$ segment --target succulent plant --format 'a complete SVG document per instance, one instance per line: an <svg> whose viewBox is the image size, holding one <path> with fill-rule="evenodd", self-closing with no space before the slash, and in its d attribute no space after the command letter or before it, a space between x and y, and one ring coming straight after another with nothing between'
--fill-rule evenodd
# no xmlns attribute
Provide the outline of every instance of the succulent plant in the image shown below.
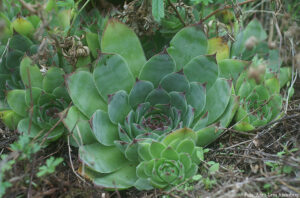
<svg viewBox="0 0 300 198"><path fill-rule="evenodd" d="M149 187L149 181L155 181L152 179L138 179L136 172L136 166L146 160L150 161L160 156L161 149L149 159L144 159L138 152L142 150L147 150L152 142L158 142L167 146L164 141L176 131L185 134L185 130L194 135L192 142L200 146L207 145L216 139L221 132L217 126L227 127L233 117L237 106L237 101L233 95L234 92L231 81L218 77L218 66L214 55L207 55L207 40L201 29L197 26L192 26L185 28L176 34L167 50L154 56L146 61L144 54L138 39L134 32L121 23L111 20L104 31L101 42L101 48L102 54L95 63L93 72L80 70L68 76L66 80L69 93L74 105L69 110L67 116L64 120L64 124L72 134L71 142L72 146L79 146L79 156L82 163L82 173L92 179L95 184L110 189L124 189L133 186L140 188L145 185ZM159 187L165 187L179 182L168 181ZM161 158L159 162L163 163L169 158ZM180 159L174 165L178 166L182 163ZM173 150L177 150L177 145L172 145ZM188 170L179 169L182 173Z"/></svg>
<svg viewBox="0 0 300 198"><path fill-rule="evenodd" d="M233 123L236 130L248 131L264 125L281 116L283 98L279 90L286 85L289 85L291 78L291 68L287 67L281 67L282 61L280 58L279 51L266 42L267 35L259 21L254 19L247 25L245 29L238 33L236 39L231 48L231 57L240 57L244 60L251 60L251 62L240 61L236 60L224 60L218 61L220 71L219 76L228 79L232 79L236 93L240 100L238 110ZM222 47L221 43L219 43L210 38L210 43L213 49L212 52L216 51ZM222 50L223 54L218 56L223 56L226 50Z"/></svg>
<svg viewBox="0 0 300 198"><path fill-rule="evenodd" d="M193 131L186 128L182 128L177 130L166 136L164 140L160 142L155 141L142 143L141 149L139 151L139 156L144 160L138 165L136 173L139 178L137 181L135 186L139 188L139 184L143 188L148 181L154 187L167 189L176 185L183 183L186 179L190 178L197 173L198 167L200 161L197 156L197 152L202 148L195 146L196 140L197 139L196 135Z"/></svg>
<svg viewBox="0 0 300 198"><path fill-rule="evenodd" d="M240 66L236 66L234 70L232 66L224 67L226 60L220 63L220 65L223 69L220 76L233 78L235 89L239 98L240 98L239 107L234 119L234 129L242 131L249 131L266 124L281 116L283 98L279 90L290 81L291 69L287 67L280 68L279 72L272 72L272 70L267 68L263 63L258 64L254 61L247 69Z"/></svg>
<svg viewBox="0 0 300 198"><path fill-rule="evenodd" d="M1 43L5 43L7 42L9 37L11 37L12 33L11 27L10 29L11 24L10 20L2 13L0 11L0 41Z"/></svg>
<svg viewBox="0 0 300 198"><path fill-rule="evenodd" d="M254 79L249 80L245 73L239 77L236 87L237 92L241 99L241 103L236 116L234 120L238 123L234 126L238 130L246 131L254 129L256 127L264 125L275 119L279 114L282 108L282 98L279 92L280 88L279 79L275 77L268 79L264 80L260 83L257 84ZM244 76L248 80L242 80Z"/></svg>
<svg viewBox="0 0 300 198"><path fill-rule="evenodd" d="M7 90L10 90L20 88L24 88L24 86L21 80L20 75L20 63L24 55L24 54L31 55L36 52L37 48L37 44L36 46L30 39L19 34L14 34L9 41L8 45L2 45L2 46L4 50L2 54L2 59L0 63L0 100L4 100Z"/></svg>
<svg viewBox="0 0 300 198"><path fill-rule="evenodd" d="M15 19L11 24L13 29L20 34L26 36L30 37L34 35L33 34L35 30L35 29L32 23L25 18L21 17L19 17Z"/></svg>
<svg viewBox="0 0 300 198"><path fill-rule="evenodd" d="M235 58L237 57L243 60L251 61L256 58L263 59L267 61L266 65L268 69L272 70L272 72L279 72L282 62L279 51L276 47L276 43L272 41L267 41L267 34L264 29L261 23L257 19L253 19L245 28L244 30L238 32L236 37L236 41L232 44L231 51L231 57Z"/></svg>
<svg viewBox="0 0 300 198"><path fill-rule="evenodd" d="M262 26L260 22L256 19L253 19L245 28L245 29L239 32L238 33L236 37L236 42L234 42L233 46L232 44L231 55L237 57L242 57L244 61L245 60L251 60L254 55L258 54L262 56L267 54L269 51L268 45L265 41L267 37L267 35Z"/></svg>
<svg viewBox="0 0 300 198"><path fill-rule="evenodd" d="M47 142L53 141L60 137L64 133L65 129L61 123L53 129L51 129L54 126L59 119L58 113L65 109L69 105L70 100L64 85L64 73L60 68L54 67L49 68L45 75L43 75L37 65L33 64L29 57L24 57L20 65L20 74L22 81L25 86L25 89L15 89L7 93L7 102L11 110L4 111L2 119L6 125L12 128L17 128L19 132L27 134L33 138L45 138L42 136L50 130L53 130L47 137Z"/></svg>

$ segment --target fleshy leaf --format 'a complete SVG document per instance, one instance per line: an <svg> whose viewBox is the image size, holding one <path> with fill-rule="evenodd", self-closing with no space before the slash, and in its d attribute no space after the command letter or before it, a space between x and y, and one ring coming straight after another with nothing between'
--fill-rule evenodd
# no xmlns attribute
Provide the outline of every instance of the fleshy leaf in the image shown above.
<svg viewBox="0 0 300 198"><path fill-rule="evenodd" d="M11 110L7 110L5 111L0 111L0 118L3 123L11 130L13 130L17 129L17 124L18 126L19 121L23 119L23 117L19 115L15 112Z"/></svg>
<svg viewBox="0 0 300 198"><path fill-rule="evenodd" d="M208 116L209 113L207 112L199 118L194 124L193 122L194 126L191 128L195 131L197 131L207 126Z"/></svg>
<svg viewBox="0 0 300 198"><path fill-rule="evenodd" d="M110 173L115 171L121 168L124 164L127 161L122 153L116 147L112 147L104 146L98 143L93 143L95 144L92 144L80 146L79 151L79 156L82 161L90 167L97 171L101 173Z"/></svg>
<svg viewBox="0 0 300 198"><path fill-rule="evenodd" d="M199 82L203 84L205 83L207 84L206 86L207 90L213 85L216 80L218 76L218 66L214 57L212 56L198 56L194 58L184 67L184 73L190 82Z"/></svg>
<svg viewBox="0 0 300 198"><path fill-rule="evenodd" d="M291 79L292 72L291 67L284 67L280 68L280 73L279 77L280 83L280 88L284 87Z"/></svg>
<svg viewBox="0 0 300 198"><path fill-rule="evenodd" d="M239 95L241 99L247 98L251 92L252 92L253 88L249 82L248 81L244 81L241 85L237 93L238 97Z"/></svg>
<svg viewBox="0 0 300 198"><path fill-rule="evenodd" d="M147 176L150 177L152 176L153 172L154 165L155 159L150 160L152 161L146 161L144 164L144 171ZM161 149L160 151L162 151Z"/></svg>
<svg viewBox="0 0 300 198"><path fill-rule="evenodd" d="M257 19L253 19L247 26L245 29L244 34L244 38L245 40L251 36L255 36L258 40L258 41L262 41L266 39L267 37L267 35L264 29L261 24Z"/></svg>
<svg viewBox="0 0 300 198"><path fill-rule="evenodd" d="M251 130L255 129L255 127L249 123L247 122L242 121L238 123L234 126L235 131L236 130L241 131L251 131Z"/></svg>
<svg viewBox="0 0 300 198"><path fill-rule="evenodd" d="M136 175L136 165L128 163L123 163L121 168L114 172L110 174L101 174L97 172L87 169L83 172L89 177L92 178L94 184L97 186L111 190L120 189L120 190L129 188L133 186L137 180L138 179Z"/></svg>
<svg viewBox="0 0 300 198"><path fill-rule="evenodd" d="M96 138L94 136L92 131L91 130L90 125L87 118L80 112L76 106L73 106L68 110L67 115L63 121L64 125L68 130L71 133L70 138L70 144L77 147L81 145L90 144L96 142ZM61 116L63 116L65 112L61 112Z"/></svg>
<svg viewBox="0 0 300 198"><path fill-rule="evenodd" d="M52 93L53 96L56 97L56 100L61 100L67 103L70 103L71 101L71 100L66 87L63 85L60 86L55 88Z"/></svg>
<svg viewBox="0 0 300 198"><path fill-rule="evenodd" d="M179 160L179 157L176 151L170 146L168 146L168 147L164 149L161 153L161 157L164 158L171 160Z"/></svg>
<svg viewBox="0 0 300 198"><path fill-rule="evenodd" d="M174 72L175 68L175 63L173 59L167 54L159 54L150 58L143 67L141 71L140 76L139 78L142 80L146 80L152 82L155 88L157 88L162 78L168 74Z"/></svg>
<svg viewBox="0 0 300 198"><path fill-rule="evenodd" d="M164 18L164 1L162 0L152 0L152 15L155 20L155 21L160 22L161 19Z"/></svg>
<svg viewBox="0 0 300 198"><path fill-rule="evenodd" d="M42 93L43 93L42 89L35 87L31 88L33 89L26 89L25 92L25 101L27 106L30 107L31 105L31 101L33 105L38 105L39 99ZM32 95L32 99L31 97Z"/></svg>
<svg viewBox="0 0 300 198"><path fill-rule="evenodd" d="M137 141L134 140L131 144L129 144L125 151L125 155L128 160L130 161L137 162L139 158L138 157L138 145Z"/></svg>
<svg viewBox="0 0 300 198"><path fill-rule="evenodd" d="M208 118L208 123L206 124L210 124L216 121L225 111L230 99L231 95L231 88L232 84L229 80L218 78L220 79L217 79L215 84L211 87L207 94L205 111L209 111Z"/></svg>
<svg viewBox="0 0 300 198"><path fill-rule="evenodd" d="M194 150L195 145L194 141L193 141L189 139L185 139L187 140L182 140L176 149L177 152L180 153L188 153L189 155L193 155L192 154Z"/></svg>
<svg viewBox="0 0 300 198"><path fill-rule="evenodd" d="M20 65L20 73L22 80L26 87L29 87L29 81L28 77L30 77L30 83L31 87L37 87L42 88L42 82L43 78L41 73L38 67L32 63L31 59L28 57L24 57Z"/></svg>
<svg viewBox="0 0 300 198"><path fill-rule="evenodd" d="M139 178L134 185L134 187L138 189L139 190L149 190L153 189L153 187L148 179Z"/></svg>
<svg viewBox="0 0 300 198"><path fill-rule="evenodd" d="M183 118L183 126L190 128L194 120L194 108L190 105L188 105L187 110L184 115Z"/></svg>
<svg viewBox="0 0 300 198"><path fill-rule="evenodd" d="M22 52L18 50L11 50L7 55L6 57L6 61L3 58L3 62L6 62L6 66L6 68L10 70L11 71L18 70L20 65L21 60L22 62L22 57L24 56L24 52Z"/></svg>
<svg viewBox="0 0 300 198"><path fill-rule="evenodd" d="M27 117L28 113L27 111L28 107L26 104L25 97L25 90L13 90L9 92L8 91L7 100L8 104L12 110L16 112L19 115L23 117Z"/></svg>
<svg viewBox="0 0 300 198"><path fill-rule="evenodd" d="M86 32L86 40L89 48L93 57L93 58L97 58L98 54L98 50L100 50L100 46L98 34L96 33L90 32Z"/></svg>
<svg viewBox="0 0 300 198"><path fill-rule="evenodd" d="M190 168L191 169L187 169L189 170L185 172L185 178L188 179L196 174L198 170L198 166L196 164L192 164Z"/></svg>
<svg viewBox="0 0 300 198"><path fill-rule="evenodd" d="M84 71L79 71L75 73L68 77L67 82L69 93L74 105L86 116L90 118L97 109L102 109L100 110L106 111L107 109L107 105L103 100L99 94L94 84L93 78L91 73Z"/></svg>
<svg viewBox="0 0 300 198"><path fill-rule="evenodd" d="M269 105L271 106L272 114L271 119L270 117L270 121L274 119L276 119L276 118L279 114L282 108L282 100L283 100L280 94L277 94L273 95Z"/></svg>
<svg viewBox="0 0 300 198"><path fill-rule="evenodd" d="M197 136L197 141L196 145L199 146L205 146L211 143L217 139L220 135L222 132L222 130L220 130L217 128L218 127L213 125L208 127L199 130L199 131L196 132Z"/></svg>
<svg viewBox="0 0 300 198"><path fill-rule="evenodd" d="M192 165L192 161L190 155L186 153L180 153L179 157L180 161L183 165L185 170L187 171L191 166Z"/></svg>
<svg viewBox="0 0 300 198"><path fill-rule="evenodd" d="M218 62L219 68L219 73L220 71L219 77L222 77L228 79L233 79L235 85L235 83L238 77L245 69L250 63L250 62L233 59L226 59Z"/></svg>
<svg viewBox="0 0 300 198"><path fill-rule="evenodd" d="M117 125L116 125L111 122L107 113L101 110L97 110L94 114L91 121L92 122L92 126L93 132L95 136L99 142L106 146L110 146L114 145L114 141L117 140L118 140L118 129Z"/></svg>
<svg viewBox="0 0 300 198"><path fill-rule="evenodd" d="M183 73L179 72L175 73L172 73L167 75L161 80L160 85L160 86L168 92L174 91L181 92L188 92L190 88L190 87L189 83L187 79L184 75Z"/></svg>
<svg viewBox="0 0 300 198"><path fill-rule="evenodd" d="M248 113L247 112L245 109L245 107L244 109L241 105L241 107L239 107L235 116L235 120L237 124L240 120L241 121L249 123L250 122Z"/></svg>
<svg viewBox="0 0 300 198"><path fill-rule="evenodd" d="M20 51L24 52L28 51L33 44L32 41L31 41L26 37L19 34L15 34L11 39L9 43L9 47L12 49L20 50Z"/></svg>
<svg viewBox="0 0 300 198"><path fill-rule="evenodd" d="M188 128L181 128L169 134L164 138L162 142L166 145L169 145L171 142L173 145L173 142L182 141L184 139L189 139L196 140L196 133L192 130Z"/></svg>
<svg viewBox="0 0 300 198"><path fill-rule="evenodd" d="M228 106L227 106L225 111L221 117L220 122L221 126L223 127L227 127L231 122L239 107L239 97L232 95L229 102Z"/></svg>
<svg viewBox="0 0 300 198"><path fill-rule="evenodd" d="M145 167L144 167L146 162L144 161L140 163L136 168L136 173L139 178L145 178L146 180L147 176L144 171Z"/></svg>
<svg viewBox="0 0 300 198"><path fill-rule="evenodd" d="M125 61L121 56L117 55L104 55L96 64L95 71L94 69L93 76L96 86L99 91L100 94L105 101L107 101L108 95L112 94L120 90L125 90L128 94L134 83L134 79Z"/></svg>
<svg viewBox="0 0 300 198"><path fill-rule="evenodd" d="M184 115L186 113L187 109L187 103L185 97L183 93L173 92L172 92L168 95L170 95L170 102L171 106L173 106L177 108L177 109L181 111L182 115Z"/></svg>
<svg viewBox="0 0 300 198"><path fill-rule="evenodd" d="M280 91L280 84L279 79L275 78L273 78L265 80L265 85L269 91L271 95L272 94L278 94Z"/></svg>
<svg viewBox="0 0 300 198"><path fill-rule="evenodd" d="M193 25L195 26L191 26L184 28L177 33L173 38L170 43L170 47L167 50L171 57L175 60L176 64L177 71L178 71L184 67L191 59L197 56L202 55L207 53L207 48L208 44L206 36L198 25Z"/></svg>
<svg viewBox="0 0 300 198"><path fill-rule="evenodd" d="M129 106L128 96L126 92L122 90L114 94L115 95L110 96L108 107L108 114L111 121L115 124L124 122L126 117L130 111L131 109L130 104Z"/></svg>
<svg viewBox="0 0 300 198"><path fill-rule="evenodd" d="M150 151L153 158L160 158L161 154L162 151L166 148L163 144L159 142L153 141L150 146Z"/></svg>
<svg viewBox="0 0 300 198"><path fill-rule="evenodd" d="M153 89L154 88L152 83L148 81L144 81L138 80L135 84L131 91L130 90L129 99L129 104L130 104L132 108L136 108L139 104L144 103L145 100L147 96Z"/></svg>
<svg viewBox="0 0 300 198"><path fill-rule="evenodd" d="M160 189L164 188L169 184L160 182L153 180L151 180L151 185L157 188L161 188Z"/></svg>
<svg viewBox="0 0 300 198"><path fill-rule="evenodd" d="M149 94L146 99L146 102L150 102L151 105L160 104L169 104L170 102L170 97L168 93L163 89L162 88L159 88L152 90Z"/></svg>
<svg viewBox="0 0 300 198"><path fill-rule="evenodd" d="M279 72L280 68L281 65L283 61L282 60L278 49L272 49L274 50L270 50L269 53L267 68L271 70L269 71L275 72Z"/></svg>
<svg viewBox="0 0 300 198"><path fill-rule="evenodd" d="M190 90L187 94L186 92L186 99L188 103L189 104L195 109L195 113L194 117L198 117L202 112L204 109L206 102L206 88L202 84L195 82L191 83L190 84Z"/></svg>
<svg viewBox="0 0 300 198"><path fill-rule="evenodd" d="M39 136L40 137L43 133L41 132L46 132L39 127L33 123L31 121L30 134L29 133L29 122L30 124L29 118L24 118L26 119L22 119L18 124L18 127L17 128L18 132L22 134L23 133L27 135L32 138L37 138L38 134Z"/></svg>
<svg viewBox="0 0 300 198"><path fill-rule="evenodd" d="M206 53L211 55L216 53L216 56L217 62L222 61L224 59L230 58L229 57L229 52L230 54L229 48L224 38L220 37L215 37L208 40L208 53Z"/></svg>
<svg viewBox="0 0 300 198"><path fill-rule="evenodd" d="M239 33L236 40L233 44L231 50L231 56L238 56L242 54L245 50L245 43L251 36L255 37L258 43L259 44L268 37L265 31L260 22L256 19L254 19L246 26L245 30Z"/></svg>
<svg viewBox="0 0 300 198"><path fill-rule="evenodd" d="M146 61L146 59L142 47L138 38L132 29L131 29L124 24L119 22L115 20L110 20L107 25L105 30L104 30L101 42L101 48L102 52L107 53L115 53L121 55L126 61L134 77L138 77L141 70Z"/></svg>
<svg viewBox="0 0 300 198"><path fill-rule="evenodd" d="M148 143L139 143L138 152L138 153L141 158L141 159L146 160L150 160L152 159L150 151L150 144Z"/></svg>
<svg viewBox="0 0 300 198"><path fill-rule="evenodd" d="M46 92L51 93L52 93L54 89L64 84L64 74L63 70L57 67L51 67L47 72L43 80L43 88Z"/></svg>

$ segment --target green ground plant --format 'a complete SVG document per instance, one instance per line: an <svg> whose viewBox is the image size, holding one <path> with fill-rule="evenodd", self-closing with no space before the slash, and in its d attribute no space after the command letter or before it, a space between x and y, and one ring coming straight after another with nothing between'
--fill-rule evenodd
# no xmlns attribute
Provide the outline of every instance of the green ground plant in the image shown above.
<svg viewBox="0 0 300 198"><path fill-rule="evenodd" d="M207 131L205 127L221 119L225 127L229 123L234 114L234 105L230 103L232 89L230 81L218 77L218 68L214 56L205 56L207 48L207 40L205 36L197 26L185 28L174 37L167 51L157 55L146 61L141 47L137 37L128 27L116 21L110 21L105 30L101 42L101 48L102 52L117 54L103 54L95 64L93 73L85 71L79 71L67 77L67 84L69 93L75 106L71 107L64 122L67 127L74 135L72 142L79 146L80 158L94 173L84 171L93 178L96 184L110 188L127 188L135 185L138 189L146 184L139 184L144 180L139 180L135 172L136 166L144 160L159 157L160 150L146 158L139 153L144 149L148 150L153 141L164 141L174 133L185 134L192 134L192 140L195 144L204 146L217 138L219 133L208 133L217 128L212 126ZM197 48L196 52L185 52L184 56L178 56L182 51L179 46L183 43L190 49ZM219 96L215 94L223 94L221 105L217 107L205 101L212 101ZM118 162L107 159L112 153L115 155ZM189 41L189 35L194 35L195 40ZM96 172L105 173L102 177L98 177ZM200 75L194 75L194 70L198 70ZM90 120L91 128L89 127L88 120ZM192 44L197 40L199 44ZM160 187L167 187L164 183ZM188 153L193 154L192 149Z"/></svg>
<svg viewBox="0 0 300 198"><path fill-rule="evenodd" d="M223 37L208 36L209 30L204 31L202 23L186 26L182 22L182 18L187 20L189 6L180 8L176 3L176 20L164 10L165 4L172 7L174 1L152 0L152 14L155 20L163 26L160 33L171 38L167 48L159 47L160 53L147 58L149 49L143 49L144 44L133 30L117 20L102 17L96 9L88 13L83 10L89 1L82 2L49 0L42 8L47 16L58 14L49 23L48 30L42 33L55 44L46 44L50 54L42 64L36 58L41 42L36 36L44 22L41 14L36 15L27 11L23 12L19 3L15 9L6 0L4 6L10 10L0 15L4 23L4 34L1 38L0 88L1 118L4 124L12 130L17 130L21 135L19 141L11 145L11 149L18 151L18 161L27 158L41 149L36 142L44 146L66 137L71 146L77 147L80 164L79 173L97 185L109 190L121 190L133 187L143 191L158 188L168 190L191 180L202 182L206 189L211 189L218 181L213 177L219 170L220 164L214 161L204 162L204 147L213 142L223 133L232 128L239 131L252 131L284 116L282 110L285 100L282 88L290 87L292 69L282 66L278 50L271 49L266 41L267 35L259 21L254 19L242 31L236 23L228 22L235 40L228 41ZM62 162L61 158L49 158L44 166L39 167L38 177L53 173L56 166ZM9 182L4 181L4 172L10 170L15 161L6 158L4 154L1 159L7 162L1 169L0 178L3 190L10 186ZM272 170L287 173L293 171L287 166L279 167L277 163L265 162ZM187 5L193 6L206 5L211 1L188 1ZM205 162L208 171L199 174L198 168ZM199 22L199 13L193 13ZM80 2L84 6L79 9ZM88 17L92 13L95 18Z"/></svg>
<svg viewBox="0 0 300 198"><path fill-rule="evenodd" d="M167 188L178 183L173 174L174 168L168 169L169 173L163 173L174 179L150 177L150 170L160 174L157 168L164 165L163 160L171 160L159 154L171 152L173 156L180 156L176 151L177 149L162 144L157 154L152 147L153 142L163 142L174 134L179 133L193 134L197 137L193 140L197 146L204 146L214 141L230 123L237 109L241 112L243 107L238 101L245 98L236 87L237 83L252 83L260 88L265 97L262 101L269 98L275 98L270 107L266 106L265 114L269 116L262 124L255 124L255 127L263 125L273 120L279 115L281 108L281 97L279 93L279 81L276 77L277 87L269 85L276 80L270 77L265 84L258 86L253 79L237 79L243 77L249 68L249 62L229 58L228 48L221 50L215 46L209 45L209 41L197 25L184 28L174 36L165 52L154 56L147 61L145 57L138 39L132 31L124 25L111 19L104 31L101 40L101 49L103 53L95 63L93 73L86 71L78 71L67 77L68 90L74 105L69 111L64 123L73 135L71 142L73 146L79 146L79 156L83 164L80 172L92 179L95 184L109 189L118 188L123 189L133 186L139 189L149 189L151 185L156 187ZM238 113L236 120L236 128L243 130L250 130L240 127L241 120ZM249 116L250 107L247 111L241 116ZM217 51L217 55L204 55L209 53ZM116 161L111 159L113 152L116 157ZM193 163L198 162L191 155ZM259 122L250 117L251 122ZM169 167L179 167L174 163ZM272 97L268 95L268 88L271 92ZM260 104L250 108L257 108ZM152 162L157 161L157 166ZM178 157L173 158L182 161ZM174 150L172 152L164 149ZM273 97L273 92L277 94ZM175 174L179 174L179 169Z"/></svg>

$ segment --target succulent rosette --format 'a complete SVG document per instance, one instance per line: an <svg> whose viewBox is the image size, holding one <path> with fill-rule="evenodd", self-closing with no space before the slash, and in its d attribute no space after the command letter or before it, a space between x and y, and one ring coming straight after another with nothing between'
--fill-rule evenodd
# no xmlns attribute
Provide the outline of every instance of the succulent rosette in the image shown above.
<svg viewBox="0 0 300 198"><path fill-rule="evenodd" d="M138 153L143 161L138 165L136 173L139 178L135 184L136 188L143 187L148 183L155 187L167 189L174 186L183 183L187 179L191 177L197 173L198 167L200 161L197 156L197 152L200 148L195 145L197 137L195 133L191 130L186 128L182 128L173 132L165 137L163 141L159 142L155 141L149 142L144 142L140 148Z"/></svg>
<svg viewBox="0 0 300 198"><path fill-rule="evenodd" d="M58 139L66 131L62 123L58 124L54 129L53 127L59 119L59 113L68 107L69 102L70 104L70 99L64 86L64 73L60 68L54 67L49 68L49 69L44 76L37 65L33 64L29 57L24 57L20 65L20 75L25 88L26 89L15 89L7 93L7 102L11 110L4 111L2 119L7 126L13 129L17 128L17 130L21 133L29 134L30 137L42 139L47 132L51 129L52 131L47 137L46 141L49 142Z"/></svg>
<svg viewBox="0 0 300 198"><path fill-rule="evenodd" d="M243 131L247 131L255 129L257 127L265 125L270 122L279 117L281 112L282 108L283 99L280 93L280 82L279 75L284 75L285 71L289 70L280 70L283 72L273 73L267 72L265 67L260 66L252 66L240 75L236 82L235 87L237 91L237 94L240 98L240 105L234 120L236 121L235 129Z"/></svg>
<svg viewBox="0 0 300 198"><path fill-rule="evenodd" d="M219 78L219 69L214 55L206 56L207 50L207 40L201 29L197 26L192 26L185 28L176 34L167 50L154 56L146 61L140 42L134 32L123 24L113 20L108 22L101 40L101 49L102 53L94 65L93 73L81 69L68 76L66 80L68 90L74 106L69 109L67 116L64 120L65 125L71 133L70 144L79 147L79 157L82 163L81 173L89 178L97 185L110 189L124 189L134 186L140 189L147 189L153 186L163 188L173 185L193 175L199 162L195 156L196 145L201 146L209 144L217 138L221 132L218 127L226 127L230 122L237 107L237 101L233 95L232 82L223 78ZM156 180L149 175L145 177L136 172L136 167L145 161L157 161L156 165L145 171L161 170L161 180ZM173 144L163 143L175 133L184 134ZM151 149L154 142L164 146L156 151ZM166 156L170 149L174 155L173 159ZM142 151L148 153L148 158L141 154ZM182 154L181 149L185 150L187 154ZM183 135L188 132L192 137ZM162 174L169 174L173 176L167 177ZM181 145L181 141L190 143ZM184 158L188 158L189 162L184 162ZM176 174L180 177L174 180Z"/></svg>
<svg viewBox="0 0 300 198"><path fill-rule="evenodd" d="M0 46L3 51L0 52L3 54L2 59L0 63L0 111L4 104L4 100L7 90L17 89L20 88L25 88L20 77L20 64L24 54L31 55L36 52L37 46L31 40L26 37L16 33L11 38L7 46L5 45Z"/></svg>
<svg viewBox="0 0 300 198"><path fill-rule="evenodd" d="M275 73L274 68L268 66L267 62L260 59L253 59L252 64L246 67L241 64L238 64L238 60L234 62L228 60L224 60L219 63L220 69L220 76L227 78L233 79L233 83L239 100L239 106L233 122L235 130L245 131L249 131L261 126L265 125L274 120L281 117L282 113L283 96L280 93L281 88L289 84L291 77L291 68L285 67L279 68Z"/></svg>

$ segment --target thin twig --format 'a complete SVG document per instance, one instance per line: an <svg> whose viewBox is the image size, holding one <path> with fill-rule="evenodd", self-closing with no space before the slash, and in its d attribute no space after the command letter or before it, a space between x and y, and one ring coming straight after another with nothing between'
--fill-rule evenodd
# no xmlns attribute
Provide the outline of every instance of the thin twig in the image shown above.
<svg viewBox="0 0 300 198"><path fill-rule="evenodd" d="M71 31L72 28L74 24L76 19L77 19L78 16L87 5L90 1L91 0L87 0L84 4L80 9L78 12L79 13L76 13L72 21L68 31L67 35L70 35Z"/></svg>
<svg viewBox="0 0 300 198"><path fill-rule="evenodd" d="M174 11L175 11L178 18L183 25L186 26L186 25L180 14L174 5L170 0L168 0L168 2Z"/></svg>
<svg viewBox="0 0 300 198"><path fill-rule="evenodd" d="M235 130L233 129L229 129L230 132L238 133L239 134L249 136L255 136L255 134L247 132Z"/></svg>
<svg viewBox="0 0 300 198"><path fill-rule="evenodd" d="M80 142L83 143L79 129L77 125L78 119L72 130L71 131L67 128L68 129L70 134L67 137L68 152L70 164L71 164L71 168L73 172L79 179L85 183L86 183L85 179L83 178L76 172L72 161L71 152L72 151L70 145L70 136L71 134L73 138L76 142L79 147L83 145L84 144L79 144L78 140L75 138L74 133L75 128L77 129L78 135L80 139ZM85 166L84 162L82 166L81 170L82 168L82 173L80 174L84 175L84 164Z"/></svg>
<svg viewBox="0 0 300 198"><path fill-rule="evenodd" d="M71 166L71 168L73 172L79 179L85 183L86 183L85 179L80 176L75 170L74 166L73 165L71 154L70 139L69 135L67 138L68 151L69 159Z"/></svg>
<svg viewBox="0 0 300 198"><path fill-rule="evenodd" d="M27 68L28 85L29 86L30 96L30 108L29 112L30 112L29 124L27 133L30 135L32 125L33 113L33 97L32 93L31 78L29 68ZM31 188L32 190L32 182L34 173L34 169L36 161L36 152L33 157L33 161L31 165L31 170L30 177L29 188L28 186L27 196L28 198L32 197Z"/></svg>
<svg viewBox="0 0 300 198"><path fill-rule="evenodd" d="M290 189L296 192L296 193L300 194L300 190L292 186L281 180L278 181Z"/></svg>
<svg viewBox="0 0 300 198"><path fill-rule="evenodd" d="M253 141L251 140L248 140L241 142L225 148L221 148L217 150L227 150L233 148L237 146L239 146L246 143Z"/></svg>
<svg viewBox="0 0 300 198"><path fill-rule="evenodd" d="M11 38L9 38L7 42L6 46L1 56L0 61L1 63L3 58L3 57L8 50L8 49L10 42Z"/></svg>
<svg viewBox="0 0 300 198"><path fill-rule="evenodd" d="M297 79L297 69L295 69L295 62L294 58L296 54L293 40L294 39L290 38L289 39L291 45L292 57L293 58L292 65L292 79L289 89L292 89ZM285 113L286 113L288 108L288 104L290 96L290 92L289 91L286 98Z"/></svg>
<svg viewBox="0 0 300 198"><path fill-rule="evenodd" d="M20 0L19 1L22 5L22 6L31 12L31 13L36 14L37 12L34 8L34 6L30 4L25 2L26 1Z"/></svg>
<svg viewBox="0 0 300 198"><path fill-rule="evenodd" d="M220 12L227 9L233 8L233 6L231 5L225 5L225 6L214 11L208 15L203 19L200 20L200 23L202 23L211 17L219 12ZM239 6L253 2L257 1L255 0L249 0L242 2L238 4L237 5ZM169 1L171 0L167 0Z"/></svg>
<svg viewBox="0 0 300 198"><path fill-rule="evenodd" d="M272 121L265 125L257 128L250 131L248 132L255 132L260 131L268 127L269 126L274 124L277 123L287 120L298 117L300 116L300 114L292 114L294 115L287 116L287 115L279 119Z"/></svg>
<svg viewBox="0 0 300 198"><path fill-rule="evenodd" d="M30 112L29 124L27 133L30 135L32 123L33 113L33 98L32 91L31 80L29 68L27 68L28 85L29 86L30 96L30 107L29 114Z"/></svg>
<svg viewBox="0 0 300 198"><path fill-rule="evenodd" d="M27 198L31 198L32 196L31 190L32 188L32 184L34 172L34 169L36 161L36 152L33 157L33 159L31 165L31 169L30 178L29 185L27 193Z"/></svg>

